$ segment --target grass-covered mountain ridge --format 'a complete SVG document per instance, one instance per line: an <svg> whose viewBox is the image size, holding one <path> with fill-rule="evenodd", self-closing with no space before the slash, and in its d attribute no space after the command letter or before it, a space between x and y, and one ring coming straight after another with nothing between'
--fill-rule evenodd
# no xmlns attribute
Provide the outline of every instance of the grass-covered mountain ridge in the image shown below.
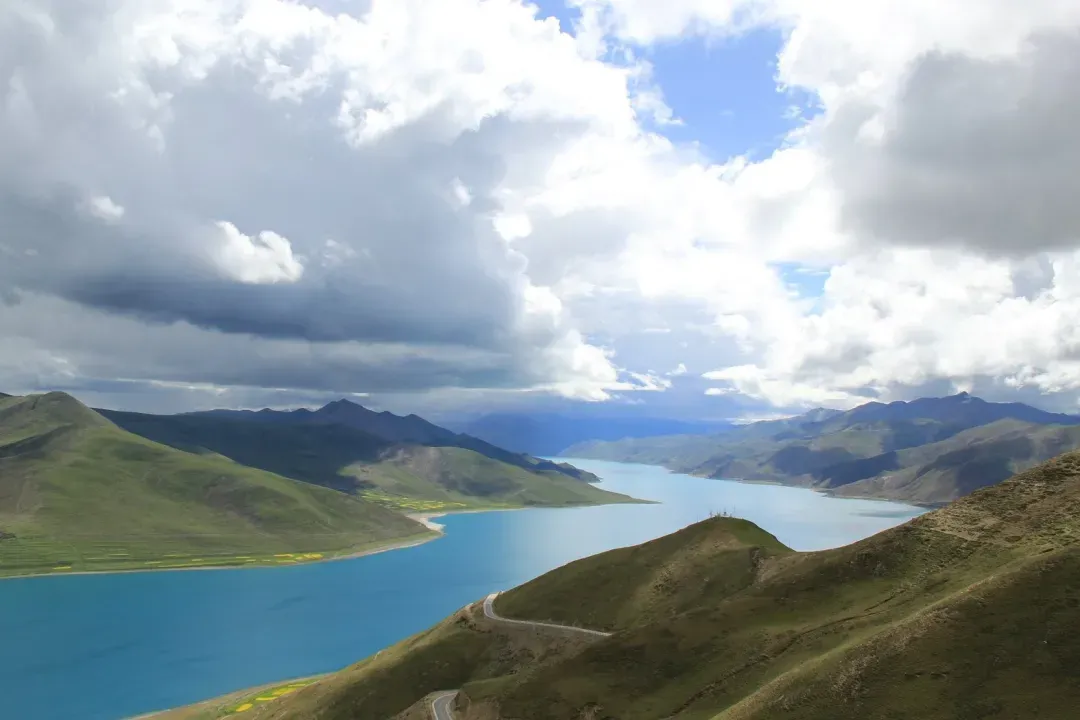
<svg viewBox="0 0 1080 720"><path fill-rule="evenodd" d="M596 476L565 463L555 463L520 452L515 452L465 433L458 433L430 422L414 414L399 416L389 411L376 412L349 400L344 399L331 402L317 410L301 409L286 411L263 409L258 411L240 410L215 410L185 414L189 418L213 417L289 426L313 425L317 426L338 425L353 428L388 443L434 447L456 447L472 451L493 459L528 470L558 473L591 482L599 480Z"/></svg>
<svg viewBox="0 0 1080 720"><path fill-rule="evenodd" d="M661 539L572 562L497 597L494 609L503 617L606 630L608 638L491 620L474 603L427 631L283 697L251 708L251 720L353 720L357 718L428 719L433 694L457 688L456 720L866 720L986 720L997 718L1072 720L1080 698L1080 453L1070 453L850 546L818 552L793 552L753 523L725 517L708 519ZM178 712L168 718L219 717Z"/></svg>
<svg viewBox="0 0 1080 720"><path fill-rule="evenodd" d="M534 505L555 506L626 500L592 486L598 477L572 466L505 450L468 435L453 432L413 415L404 416L370 410L348 400L339 400L316 410L221 410L173 415L157 415L101 410L103 416L132 433L187 452L221 454L237 462L307 482L318 484L402 509L450 509L466 507L518 507ZM429 503L420 508L417 499Z"/></svg>
<svg viewBox="0 0 1080 720"><path fill-rule="evenodd" d="M186 453L129 433L65 393L0 398L0 569L0 575L120 569L140 569L277 563L316 559L429 535L423 526L390 509L332 490L239 464L220 455Z"/></svg>
<svg viewBox="0 0 1080 720"><path fill-rule="evenodd" d="M1021 403L991 403L963 392L949 397L920 399L909 402L869 403L845 412L819 409L792 418L748 424L724 433L709 435L684 435L585 443L566 449L567 456L662 465L674 471L709 477L771 482L818 488L840 496L885 498L936 506L1006 478L1047 459L1080 446L1080 417L1047 412Z"/></svg>
<svg viewBox="0 0 1080 720"><path fill-rule="evenodd" d="M212 565L275 564L314 560L431 537L432 533L406 514L473 508L580 505L631 501L627 496L606 492L587 481L596 477L566 465L509 453L437 428L417 418L383 418L392 429L397 419L426 431L429 446L373 434L345 422L269 422L221 413L164 416L92 410L69 395L55 392L38 395L0 397L0 575L118 569L150 569Z"/></svg>

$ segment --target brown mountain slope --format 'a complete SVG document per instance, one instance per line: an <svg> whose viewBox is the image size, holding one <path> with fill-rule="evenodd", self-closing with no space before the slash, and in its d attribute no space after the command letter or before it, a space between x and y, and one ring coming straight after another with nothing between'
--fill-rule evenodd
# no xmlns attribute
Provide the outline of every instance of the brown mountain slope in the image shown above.
<svg viewBox="0 0 1080 720"><path fill-rule="evenodd" d="M880 497L922 504L943 504L998 482L1080 445L1080 426L1038 425L1012 420L1004 420L965 431L945 440L893 453L892 463L884 455L868 459L863 463L889 468L876 474L863 473L863 479L844 478L846 467L831 468L834 477L817 485L831 488L831 494L846 497Z"/></svg>

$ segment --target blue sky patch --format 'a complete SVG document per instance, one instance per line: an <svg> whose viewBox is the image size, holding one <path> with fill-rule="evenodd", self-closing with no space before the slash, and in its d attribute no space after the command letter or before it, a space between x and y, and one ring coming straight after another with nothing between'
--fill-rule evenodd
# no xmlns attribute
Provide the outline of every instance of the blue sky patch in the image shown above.
<svg viewBox="0 0 1080 720"><path fill-rule="evenodd" d="M775 81L777 57L785 39L779 30L760 29L735 37L708 37L686 38L634 51L653 65L653 81L661 88L666 101L683 124L651 127L676 142L695 145L713 162L723 162L734 156L745 155L755 161L766 158L782 144L787 134L817 112L817 103L811 94L795 89L780 90ZM564 32L572 33L579 12L561 0L542 0L537 3L541 16L558 18Z"/></svg>
<svg viewBox="0 0 1080 720"><path fill-rule="evenodd" d="M766 158L782 144L787 134L803 122L813 104L807 93L778 90L775 79L777 54L783 42L781 33L770 30L759 30L734 38L700 38L657 46L644 55L654 66L654 80L662 88L667 103L685 124L664 129L664 133L677 142L696 142L711 160L721 162L737 155L747 155L754 161ZM792 105L801 108L798 114L791 113Z"/></svg>

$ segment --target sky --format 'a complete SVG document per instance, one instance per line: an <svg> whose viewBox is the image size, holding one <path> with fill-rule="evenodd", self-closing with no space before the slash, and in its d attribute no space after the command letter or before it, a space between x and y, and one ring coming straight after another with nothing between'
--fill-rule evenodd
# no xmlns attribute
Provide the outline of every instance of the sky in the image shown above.
<svg viewBox="0 0 1080 720"><path fill-rule="evenodd" d="M1080 3L1070 0L935 2L928 0L667 0L270 0L5 0L0 11L0 389L13 394L61 388L96 406L163 412L211 408L313 405L346 396L376 407L435 415L506 409L566 410L711 419L757 416L961 391L1080 412L1080 135Z"/></svg>

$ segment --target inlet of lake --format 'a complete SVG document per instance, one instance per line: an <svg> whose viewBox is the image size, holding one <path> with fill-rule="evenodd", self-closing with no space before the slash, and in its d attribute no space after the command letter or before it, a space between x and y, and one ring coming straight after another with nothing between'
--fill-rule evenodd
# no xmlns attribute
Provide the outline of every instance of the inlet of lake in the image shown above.
<svg viewBox="0 0 1080 720"><path fill-rule="evenodd" d="M723 511L753 521L796 550L816 550L846 545L923 513L923 509L889 502L831 498L807 489L707 479L675 474L658 467L585 460L569 461L602 477L602 488L660 503L452 515L442 519L446 536L422 545L349 560L276 568L37 577L0 581L0 716L14 720L113 720L183 705L250 686L339 669L432 625L458 609L496 590L508 589L567 562L599 552L651 540Z"/></svg>

